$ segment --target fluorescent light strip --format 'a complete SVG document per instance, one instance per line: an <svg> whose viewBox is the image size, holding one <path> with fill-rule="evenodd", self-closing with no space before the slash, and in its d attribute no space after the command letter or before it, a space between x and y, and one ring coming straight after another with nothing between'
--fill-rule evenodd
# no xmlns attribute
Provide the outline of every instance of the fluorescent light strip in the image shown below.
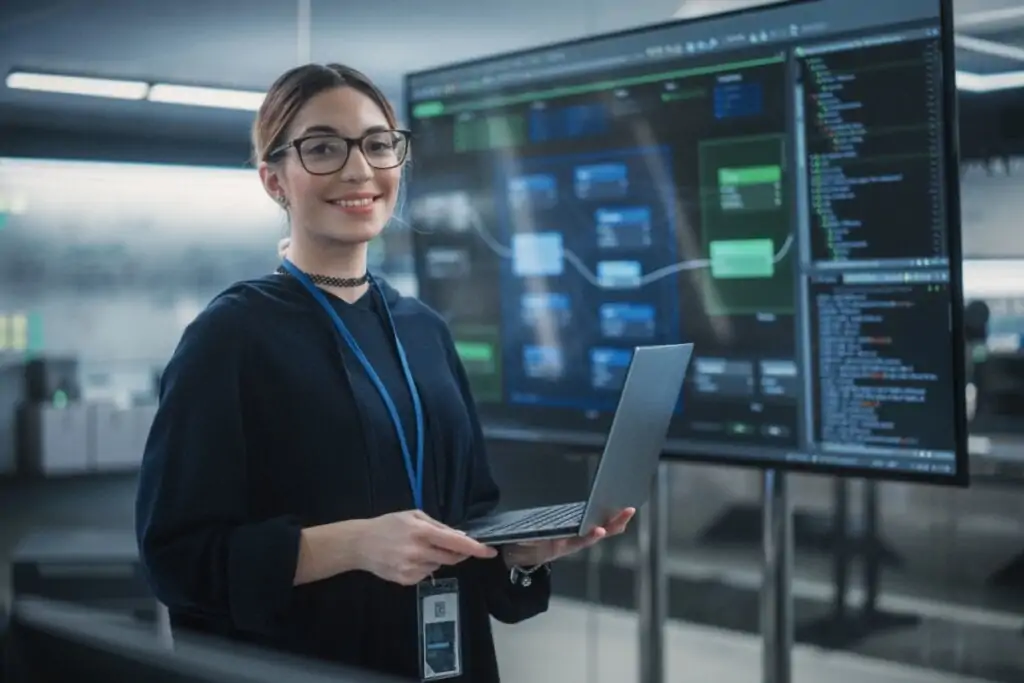
<svg viewBox="0 0 1024 683"><path fill-rule="evenodd" d="M150 86L144 82L68 76L22 72L11 72L6 79L7 88L35 91L130 100L142 100L146 98Z"/></svg>
<svg viewBox="0 0 1024 683"><path fill-rule="evenodd" d="M1017 61L1024 61L1024 48L1014 46L999 42L978 38L968 36L957 33L954 37L956 47L981 54L999 57L1010 60Z"/></svg>
<svg viewBox="0 0 1024 683"><path fill-rule="evenodd" d="M975 93L987 93L1013 89L1024 88L1024 71L1005 72L989 74L978 74L961 71L956 71L956 88L961 91Z"/></svg>
<svg viewBox="0 0 1024 683"><path fill-rule="evenodd" d="M150 84L139 81L57 75L16 71L9 74L6 79L6 86L12 89L128 100L149 100L153 102L250 111L257 111L264 98L264 93L228 89L162 84Z"/></svg>
<svg viewBox="0 0 1024 683"><path fill-rule="evenodd" d="M249 111L257 111L264 100L265 94L256 92L206 87L185 86L166 84L155 84L149 90L148 99L153 102L176 104L190 106L208 107Z"/></svg>
<svg viewBox="0 0 1024 683"><path fill-rule="evenodd" d="M7 88L34 91L111 98L126 100L139 100L148 99L153 102L248 111L257 111L266 95L260 92L215 88L161 84L150 85L144 82L109 79L65 76L24 72L11 72L6 79ZM962 71L956 71L956 83L958 90L974 93L986 93L1013 89L1024 88L1024 70L989 74L978 74Z"/></svg>

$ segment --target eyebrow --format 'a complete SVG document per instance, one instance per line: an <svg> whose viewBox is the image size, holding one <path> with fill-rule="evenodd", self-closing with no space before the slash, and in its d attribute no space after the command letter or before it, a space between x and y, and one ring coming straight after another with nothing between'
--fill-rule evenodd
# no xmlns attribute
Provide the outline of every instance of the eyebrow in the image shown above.
<svg viewBox="0 0 1024 683"><path fill-rule="evenodd" d="M319 134L335 135L341 137L340 132L332 126L324 125L313 125L304 129L300 136ZM363 135L389 130L388 126L376 125L367 128L363 131Z"/></svg>

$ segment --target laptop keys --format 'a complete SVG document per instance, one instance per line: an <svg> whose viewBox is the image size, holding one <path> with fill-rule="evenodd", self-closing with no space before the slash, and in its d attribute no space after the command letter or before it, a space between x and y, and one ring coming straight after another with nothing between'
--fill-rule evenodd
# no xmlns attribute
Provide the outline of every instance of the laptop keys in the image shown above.
<svg viewBox="0 0 1024 683"><path fill-rule="evenodd" d="M579 502L569 504L549 507L525 515L521 518L514 521L479 530L477 533L482 536L493 536L525 532L540 532L577 526L581 523L584 512L585 503Z"/></svg>

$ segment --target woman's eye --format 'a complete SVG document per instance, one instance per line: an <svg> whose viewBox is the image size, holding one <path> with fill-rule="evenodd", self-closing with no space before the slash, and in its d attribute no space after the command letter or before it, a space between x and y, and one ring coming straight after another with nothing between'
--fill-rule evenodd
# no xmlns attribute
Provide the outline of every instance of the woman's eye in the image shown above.
<svg viewBox="0 0 1024 683"><path fill-rule="evenodd" d="M336 142L330 141L308 141L303 148L303 153L312 156L328 156L335 155L340 151L340 147Z"/></svg>

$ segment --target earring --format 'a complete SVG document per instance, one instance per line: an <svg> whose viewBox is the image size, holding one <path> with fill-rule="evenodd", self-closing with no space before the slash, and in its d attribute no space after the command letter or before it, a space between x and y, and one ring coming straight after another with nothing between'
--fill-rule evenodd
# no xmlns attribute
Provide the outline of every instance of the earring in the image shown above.
<svg viewBox="0 0 1024 683"><path fill-rule="evenodd" d="M283 206L287 206L287 198L282 195L277 197L277 201Z"/></svg>

